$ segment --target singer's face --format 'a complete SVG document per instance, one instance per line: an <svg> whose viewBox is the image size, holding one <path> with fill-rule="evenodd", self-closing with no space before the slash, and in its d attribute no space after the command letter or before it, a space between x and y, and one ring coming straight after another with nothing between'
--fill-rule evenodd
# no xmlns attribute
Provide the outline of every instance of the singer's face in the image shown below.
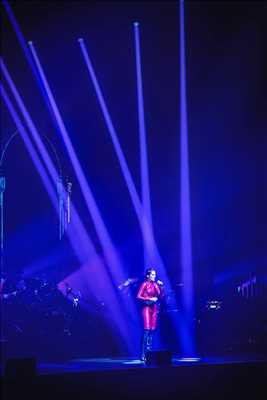
<svg viewBox="0 0 267 400"><path fill-rule="evenodd" d="M151 281L155 281L156 277L156 271L152 270L149 276L149 278Z"/></svg>

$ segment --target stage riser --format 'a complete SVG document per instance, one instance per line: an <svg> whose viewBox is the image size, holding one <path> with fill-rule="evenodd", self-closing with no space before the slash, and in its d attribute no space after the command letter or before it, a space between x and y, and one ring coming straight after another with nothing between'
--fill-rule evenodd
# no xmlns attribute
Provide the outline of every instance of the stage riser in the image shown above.
<svg viewBox="0 0 267 400"><path fill-rule="evenodd" d="M26 398L30 397L41 399L51 399L60 397L66 399L100 399L104 398L151 399L167 398L173 400L178 398L195 399L218 399L222 398L233 399L239 399L241 395L249 395L256 400L265 399L267 394L267 363L260 363L217 365L204 365L169 367L146 367L138 369L103 371L69 374L45 375L26 379L4 380L5 399Z"/></svg>

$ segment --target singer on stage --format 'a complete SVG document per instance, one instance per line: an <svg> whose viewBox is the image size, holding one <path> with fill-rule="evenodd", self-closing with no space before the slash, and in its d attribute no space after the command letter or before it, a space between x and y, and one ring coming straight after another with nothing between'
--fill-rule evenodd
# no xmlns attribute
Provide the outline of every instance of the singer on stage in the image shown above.
<svg viewBox="0 0 267 400"><path fill-rule="evenodd" d="M158 280L156 282L156 270L152 268L146 269L145 277L145 281L141 285L138 292L137 297L141 302L142 306L142 313L144 330L143 334L141 350L141 360L145 361L147 351L152 351L152 335L155 330L157 325L158 311L158 304L159 300L163 297L163 283Z"/></svg>

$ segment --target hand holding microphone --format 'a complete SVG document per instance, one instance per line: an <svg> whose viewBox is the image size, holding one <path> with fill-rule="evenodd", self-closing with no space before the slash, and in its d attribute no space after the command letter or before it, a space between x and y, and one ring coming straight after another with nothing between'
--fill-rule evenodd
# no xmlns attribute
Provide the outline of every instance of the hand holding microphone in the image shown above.
<svg viewBox="0 0 267 400"><path fill-rule="evenodd" d="M162 281L158 280L157 279L157 283L159 286L163 286L164 285Z"/></svg>

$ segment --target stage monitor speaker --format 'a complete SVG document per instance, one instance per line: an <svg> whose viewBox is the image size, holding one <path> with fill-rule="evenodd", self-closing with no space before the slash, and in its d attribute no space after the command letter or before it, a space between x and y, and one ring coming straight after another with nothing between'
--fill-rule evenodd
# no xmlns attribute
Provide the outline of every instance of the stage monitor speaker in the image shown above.
<svg viewBox="0 0 267 400"><path fill-rule="evenodd" d="M35 358L11 358L6 361L5 368L5 377L8 378L31 378L35 376L36 376L36 362Z"/></svg>
<svg viewBox="0 0 267 400"><path fill-rule="evenodd" d="M148 351L146 355L146 365L153 366L164 366L171 365L172 361L172 352L168 351Z"/></svg>

